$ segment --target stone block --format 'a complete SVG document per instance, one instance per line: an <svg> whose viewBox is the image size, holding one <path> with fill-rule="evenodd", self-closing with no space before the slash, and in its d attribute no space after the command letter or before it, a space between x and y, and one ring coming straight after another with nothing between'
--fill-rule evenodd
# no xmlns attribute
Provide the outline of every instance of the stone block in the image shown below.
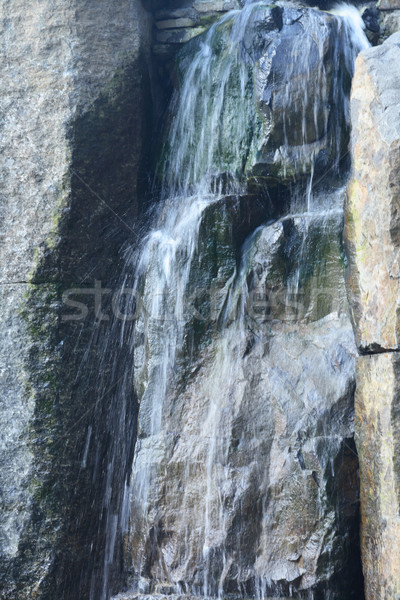
<svg viewBox="0 0 400 600"><path fill-rule="evenodd" d="M223 12L240 8L239 2L236 0L196 0L193 5L196 10L201 13L218 12Z"/></svg>
<svg viewBox="0 0 400 600"><path fill-rule="evenodd" d="M177 19L171 19L156 21L156 26L158 30L173 29L186 28L195 26L196 24L195 20L188 18L179 18Z"/></svg>

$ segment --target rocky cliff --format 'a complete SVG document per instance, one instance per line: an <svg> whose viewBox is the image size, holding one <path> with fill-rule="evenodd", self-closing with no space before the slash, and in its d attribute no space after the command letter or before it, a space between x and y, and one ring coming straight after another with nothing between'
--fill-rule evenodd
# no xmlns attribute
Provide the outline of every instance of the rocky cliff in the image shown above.
<svg viewBox="0 0 400 600"><path fill-rule="evenodd" d="M360 600L363 594L358 530L360 489L362 518L361 545L367 600L395 600L400 592L399 270L400 119L398 115L400 38L393 35L384 45L363 52L358 60L351 103L353 168L346 207L347 291L345 285L342 240L344 182L347 176L348 98L354 55L363 45L358 12L339 16L288 4L247 6L234 0L125 0L3 1L0 11L3 46L1 113L1 144L4 172L1 191L0 364L2 374L0 482L0 597L4 600L105 600L122 588L157 596L291 597L342 600ZM177 124L164 146L155 186L148 186L149 156L159 144L155 115ZM384 37L397 25L396 1L384 0L381 21ZM162 111L173 81L179 89L167 115ZM128 304L131 292L140 292L139 303Z"/></svg>
<svg viewBox="0 0 400 600"><path fill-rule="evenodd" d="M117 446L113 440L112 408L121 374L113 361L122 359L118 348L104 356L108 323L95 318L92 292L82 298L91 310L86 319L72 321L64 320L66 309L61 297L68 288L93 288L96 279L105 287L114 284L121 263L120 248L132 232L135 216L140 210L140 173L149 118L147 55L149 51L149 21L139 2L127 0L114 4L106 1L31 2L5 0L0 7L2 44L1 147L3 166L1 201L1 346L2 395L0 415L1 441L0 594L2 598L74 598L99 597L107 587L108 565L113 558L113 548L105 548L105 531L122 498L114 497L104 504L104 487L116 482L112 477L126 478L135 428L135 399L128 392L125 409L126 436Z"/></svg>
<svg viewBox="0 0 400 600"><path fill-rule="evenodd" d="M361 356L357 359L356 426L356 438L360 461L363 566L367 600L396 599L400 591L399 447L400 440L399 415L399 254L400 119L399 114L400 83L396 66L400 58L400 33L392 36L381 46L364 51L357 60L351 100L353 173L349 187L346 215L346 233L349 261L349 296L351 300L356 337Z"/></svg>

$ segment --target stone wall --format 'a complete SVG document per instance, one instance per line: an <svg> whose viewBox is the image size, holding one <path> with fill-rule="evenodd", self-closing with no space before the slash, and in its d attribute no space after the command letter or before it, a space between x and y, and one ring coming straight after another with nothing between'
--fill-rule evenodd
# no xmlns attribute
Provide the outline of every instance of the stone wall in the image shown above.
<svg viewBox="0 0 400 600"><path fill-rule="evenodd" d="M156 29L153 49L155 54L160 58L166 58L172 56L182 44L202 33L209 27L211 23L219 18L223 13L240 7L240 0L195 0L182 6L177 6L176 3L166 7L164 6L155 10L155 27Z"/></svg>
<svg viewBox="0 0 400 600"><path fill-rule="evenodd" d="M353 128L352 141L353 175L349 186L346 214L346 239L349 261L348 292L352 306L356 337L361 354L357 362L357 388L355 405L357 446L360 458L362 537L362 556L367 600L386 600L398 598L400 591L399 445L400 441L399 386L399 352L400 210L400 117L398 107L400 92L400 80L397 70L400 58L400 32L390 37L383 45L366 50L358 57L352 91L351 106Z"/></svg>
<svg viewBox="0 0 400 600"><path fill-rule="evenodd" d="M140 209L140 173L147 118L145 111L150 27L149 18L136 0L123 0L115 5L105 0L35 1L27 4L21 0L3 0L0 10L3 46L1 110L1 150L3 174L1 196L0 293L2 297L0 336L2 383L0 426L2 431L0 477L1 494L0 545L1 598L88 598L91 592L100 599L99 586L107 587L105 531L110 524L111 505L121 501L113 497L104 505L105 477L109 476L111 463L125 475L134 440L135 403L133 398L125 412L128 444L117 455L110 440L113 424L106 420L114 400L103 383L115 393L117 372L111 360L118 360L118 348L104 356L104 346L109 338L105 325L94 327L94 320L64 321L63 291L71 287L93 287L94 279L111 286L121 268L120 246L134 235L132 223ZM98 584L88 581L88 573L97 571ZM96 475L100 483L95 490L92 481Z"/></svg>

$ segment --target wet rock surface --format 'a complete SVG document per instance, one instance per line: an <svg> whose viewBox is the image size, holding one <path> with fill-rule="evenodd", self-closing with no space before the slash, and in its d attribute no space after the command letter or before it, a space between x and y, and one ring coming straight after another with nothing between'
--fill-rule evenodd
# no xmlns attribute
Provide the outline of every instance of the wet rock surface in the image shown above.
<svg viewBox="0 0 400 600"><path fill-rule="evenodd" d="M237 328L235 323L219 333L192 369L179 394L170 394L163 409L163 427L156 436L140 435L135 473L139 483L142 468L151 473L147 512L143 514L140 497L132 506L132 553L134 571L151 582L165 582L176 589L181 586L198 593L207 585L208 594L216 593L219 585L224 594L254 594L259 584L268 597L303 590L329 590L334 598L358 598L359 582L356 574L346 571L350 555L357 555L357 460L354 452L345 458L343 451L352 441L352 404L355 349L350 324L346 316L331 315L314 323L300 325L271 318L260 306L252 307L247 328ZM254 254L253 268L260 275L262 260L274 264L273 249L279 248L279 233L275 241L266 239L260 255ZM347 493L338 485L341 471L343 478L354 477ZM342 494L342 507L338 513L337 493ZM264 253L266 242L270 253Z"/></svg>
<svg viewBox="0 0 400 600"><path fill-rule="evenodd" d="M348 141L349 125L347 118L347 107L353 64L349 58L353 42L346 34L344 24L331 15L315 10L284 5L270 7L257 4L245 8L237 20L226 18L207 33L186 45L181 54L179 71L181 77L191 63L191 58L205 41L210 44L216 58L210 62L210 79L217 81L225 77L223 55L230 54L235 65L227 82L227 100L221 110L220 119L223 123L220 140L213 140L214 131L209 131L210 143L218 149L214 163L224 173L229 165L255 184L306 175L314 168L318 174L341 155ZM234 152L230 145L230 130L237 105L235 99L240 93L241 86L247 86L247 110L243 117L242 132L246 132L246 138L240 139L242 164L236 164L232 157ZM234 42L239 23L246 30L238 47ZM339 62L343 67L339 70L332 67ZM200 95L198 112L203 101ZM338 108L334 111L329 109L334 105ZM307 80L307 92L303 86Z"/></svg>
<svg viewBox="0 0 400 600"><path fill-rule="evenodd" d="M341 106L333 94L342 94L349 83L337 80L332 69L333 56L336 50L335 45L341 43L337 38L337 24L331 16L308 10L282 7L281 22L277 33L267 40L260 56L255 75L256 97L257 106L264 120L263 132L268 132L259 145L259 153L251 167L256 174L290 176L309 171L314 160L320 170L325 168L337 153L337 146L346 145L346 122L343 114L329 114L328 105ZM256 28L263 28L264 20L260 15ZM309 82L306 96L303 87L305 79ZM343 78L350 78L350 73L343 70ZM314 119L308 118L313 113ZM318 31L318 37L313 33Z"/></svg>
<svg viewBox="0 0 400 600"><path fill-rule="evenodd" d="M251 199L243 198L241 205L226 199L211 204L203 211L197 250L192 260L188 289L207 289L209 309L191 314L188 331L202 330L203 337L185 347L177 357L155 432L152 425L151 391L159 374L163 325L147 326L146 379L142 377L138 361L135 381L141 403L133 485L130 543L132 584L156 594L160 586L174 593L239 596L256 594L259 588L270 598L292 593L305 598L311 591L323 599L326 589L335 598L358 598L361 591L358 534L357 458L353 441L353 409L355 345L347 310L343 265L340 256L340 213L327 217L292 215L258 227L242 246L234 247L240 210L248 210ZM135 340L135 355L141 356L140 339ZM309 268L299 273L299 263Z"/></svg>
<svg viewBox="0 0 400 600"><path fill-rule="evenodd" d="M303 8L256 3L213 24L207 33L189 42L179 55L178 76L180 87L171 104L171 125L164 147L161 170L162 201L154 229L145 240L139 262L136 285L143 305L135 326L135 387L140 405L131 494L131 521L126 552L129 588L145 594L247 597L362 598L359 540L358 461L353 439L354 368L357 351L348 312L341 241L343 194L340 164L342 135L347 135L345 92L358 42L368 44L351 21ZM312 173L328 167L326 181L313 183Z"/></svg>

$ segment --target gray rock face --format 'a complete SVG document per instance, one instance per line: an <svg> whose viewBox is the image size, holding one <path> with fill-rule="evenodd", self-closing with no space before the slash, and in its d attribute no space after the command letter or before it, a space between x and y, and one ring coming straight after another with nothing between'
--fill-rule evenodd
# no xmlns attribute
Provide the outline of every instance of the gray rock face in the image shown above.
<svg viewBox="0 0 400 600"><path fill-rule="evenodd" d="M393 34L400 30L400 9L385 11L380 12L380 18L379 20L381 32L381 41L385 40Z"/></svg>
<svg viewBox="0 0 400 600"><path fill-rule="evenodd" d="M384 11L388 11L400 9L400 3L396 0L379 0L378 7L380 10Z"/></svg>
<svg viewBox="0 0 400 600"><path fill-rule="evenodd" d="M362 593L358 543L357 457L353 445L353 403L356 348L348 314L341 243L344 191L334 177L317 184L304 176L323 164L322 153L337 178L341 139L336 124L346 125L343 72L349 79L352 68L344 45L353 30L330 14L284 5L270 7L257 2L222 18L203 36L190 41L179 55L178 78L182 86L173 103L173 119L165 147L162 179L163 199L155 229L148 235L140 260L136 285L142 306L135 328L135 386L140 406L132 482L131 526L127 563L131 570L127 590L154 596L280 597L358 599ZM266 187L252 185L257 177Z"/></svg>
<svg viewBox="0 0 400 600"><path fill-rule="evenodd" d="M262 38L265 43L260 56L257 50L254 57L257 62L255 73L255 86L257 107L263 118L263 136L259 141L251 169L257 175L293 176L302 172L309 172L314 161L321 168L332 162L338 148L345 143L347 126L344 115L346 91L332 66L342 53L341 61L345 58L338 23L332 16L305 9L283 8L280 22L276 23L278 30ZM255 29L265 30L269 28L269 20L261 13L255 23ZM338 108L329 114L328 104ZM307 93L303 86L307 80ZM344 61L345 69L350 66ZM252 40L258 39L253 33ZM343 73L344 78L351 76Z"/></svg>
<svg viewBox="0 0 400 600"><path fill-rule="evenodd" d="M156 44L153 47L153 52L160 58L171 58L175 53L179 46L202 33L209 27L212 22L217 20L223 13L241 8L239 0L197 0L184 7L166 7L156 11L155 16L155 23L157 31L155 37Z"/></svg>
<svg viewBox="0 0 400 600"><path fill-rule="evenodd" d="M341 443L352 436L352 390L353 350L349 325L332 317L325 322L302 328L301 334L289 327L273 329L265 342L256 344L250 334L238 345L239 332L233 328L214 349L213 361L205 359L204 367L180 398L172 398L165 412L172 413L156 445L154 438L142 440L140 448L150 453L150 465L158 475L150 493L150 513L144 517L157 531L154 551L147 564L135 564L146 576L177 586L183 581L190 589L201 591L205 585L210 592L219 584L224 591L239 595L246 589L251 595L259 584L269 596L288 593L291 585L298 591L326 585L341 566L343 548L350 540L340 537L330 477L338 476L338 470L349 470L349 477L355 477L355 467L343 460ZM134 558L149 540L136 537L144 530L137 518L139 507L135 505ZM240 358L251 344L253 348L241 362ZM336 374L332 368L336 361L340 365ZM345 500L348 509L355 496ZM171 435L175 435L174 445L168 443ZM319 335L324 342L322 354Z"/></svg>
<svg viewBox="0 0 400 600"><path fill-rule="evenodd" d="M2 509L0 519L0 561L2 598L60 597L86 597L84 572L90 561L88 550L77 550L86 554L86 563L81 563L82 580L75 574L70 552L61 542L65 526L82 519L88 528L88 513L73 514L80 502L72 501L74 477L79 490L79 473L88 423L77 414L67 416L66 406L85 406L73 388L73 370L89 348L85 322L62 324L61 294L64 288L91 284L94 276L105 282L115 264L115 242L105 247L104 236L117 226L115 213L129 212L124 186L130 187L129 199L133 199L131 216L137 208L136 191L142 139L145 57L149 47L149 20L138 2L126 0L113 7L108 1L35 2L29 5L19 1L3 2L0 11L3 46L2 70L3 80L0 106L2 173L1 207L0 288L2 307L0 334L2 384L0 422L2 432L0 478ZM59 591L46 579L58 560ZM117 161L120 151L112 135L119 135L125 157L117 166L109 160L112 154ZM74 585L66 586L66 571L59 561L61 555L70 566ZM129 115L136 102L137 120ZM119 177L119 192L110 180ZM72 534L71 547L75 545L78 533Z"/></svg>

